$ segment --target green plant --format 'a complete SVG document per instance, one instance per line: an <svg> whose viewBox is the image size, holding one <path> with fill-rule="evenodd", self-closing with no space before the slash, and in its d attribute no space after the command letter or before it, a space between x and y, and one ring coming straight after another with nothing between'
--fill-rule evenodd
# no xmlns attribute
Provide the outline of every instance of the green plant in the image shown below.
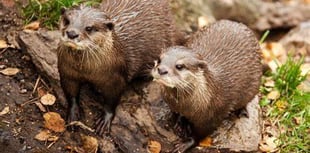
<svg viewBox="0 0 310 153"><path fill-rule="evenodd" d="M97 4L101 2L101 0L87 0L89 1L83 0L29 0L28 4L27 6L23 8L22 13L25 19L25 24L29 24L28 23L33 21L38 20L45 26L51 29L57 26L59 21L60 13L61 8L70 8L70 7L82 4L82 3L86 5L93 5Z"/></svg>
<svg viewBox="0 0 310 153"><path fill-rule="evenodd" d="M289 56L287 61L275 71L277 72L273 74L273 78L275 81L275 88L279 91L280 91L281 96L286 96L286 98L290 98L290 96L292 96L296 90L297 86L306 79L306 75L302 75L301 72L301 66L303 63L303 59L298 60L300 61L294 62L291 56Z"/></svg>
<svg viewBox="0 0 310 153"><path fill-rule="evenodd" d="M290 153L293 152L308 152L310 144L310 93L304 92L296 88L306 79L306 75L301 75L301 66L303 63L303 59L301 59L296 62L293 61L292 57L289 57L287 61L281 66L277 68L276 72L272 74L272 78L275 82L273 90L277 90L280 94L279 98L270 103L265 95L260 102L261 106L268 106L267 115L272 120L279 130L280 132L279 143L280 141L280 152ZM264 87L262 87L263 94L267 95L268 93Z"/></svg>

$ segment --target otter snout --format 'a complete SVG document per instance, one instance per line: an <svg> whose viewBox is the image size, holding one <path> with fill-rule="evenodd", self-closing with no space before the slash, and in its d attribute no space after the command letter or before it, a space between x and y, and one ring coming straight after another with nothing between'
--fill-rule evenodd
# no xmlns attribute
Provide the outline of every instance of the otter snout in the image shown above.
<svg viewBox="0 0 310 153"><path fill-rule="evenodd" d="M75 30L70 30L66 31L66 33L67 37L71 39L74 39L80 36L79 35Z"/></svg>
<svg viewBox="0 0 310 153"><path fill-rule="evenodd" d="M158 74L163 75L168 74L168 72L167 68L160 66L159 65L157 69L158 73Z"/></svg>

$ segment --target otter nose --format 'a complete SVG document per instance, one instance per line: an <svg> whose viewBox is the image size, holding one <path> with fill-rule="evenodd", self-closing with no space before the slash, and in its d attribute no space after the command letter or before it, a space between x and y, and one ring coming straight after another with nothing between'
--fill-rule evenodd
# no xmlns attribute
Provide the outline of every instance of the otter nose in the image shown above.
<svg viewBox="0 0 310 153"><path fill-rule="evenodd" d="M157 69L159 74L162 75L164 75L168 73L168 72L165 68L161 67L157 67L159 68Z"/></svg>
<svg viewBox="0 0 310 153"><path fill-rule="evenodd" d="M66 33L68 37L68 38L73 39L77 38L79 36L75 31L71 30L72 31L67 31Z"/></svg>

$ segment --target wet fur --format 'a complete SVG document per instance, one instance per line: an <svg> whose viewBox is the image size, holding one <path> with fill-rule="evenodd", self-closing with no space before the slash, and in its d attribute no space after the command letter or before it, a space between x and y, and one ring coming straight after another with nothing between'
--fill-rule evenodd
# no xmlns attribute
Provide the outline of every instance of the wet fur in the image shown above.
<svg viewBox="0 0 310 153"><path fill-rule="evenodd" d="M124 90L134 78L147 75L151 69L153 61L158 58L162 48L176 44L177 40L175 37L177 34L172 17L169 11L169 5L167 0L155 0L151 1L145 0L137 0L133 1L127 0L107 0L98 8L92 8L83 6L70 10L64 11L61 20L60 27L63 37L58 50L58 67L60 75L62 87L69 103L68 121L79 120L79 91L81 86L85 83L91 84L100 97L100 103L104 104L105 113L114 111ZM75 31L80 34L79 37L73 40L68 39L66 33L68 29ZM98 29L92 34L88 34L84 29L89 25L94 25ZM76 43L77 48L68 47L68 40ZM97 125L101 126L102 122L100 120ZM102 129L99 129L99 133L102 134Z"/></svg>
<svg viewBox="0 0 310 153"><path fill-rule="evenodd" d="M173 88L163 85L163 91L164 99L172 110L182 115L192 123L193 127L194 137L200 139L212 133L219 125L223 120L231 111L240 109L246 107L247 103L251 101L258 92L262 73L261 56L259 49L259 44L252 31L244 25L234 22L223 20L202 29L192 36L185 47L179 46L167 48L161 57L162 61L154 68L152 73L156 80L160 80L173 86ZM182 73L190 76L185 78L181 76L176 75L176 69L173 64L178 61L182 61L187 69L187 73ZM157 69L160 65L169 69L167 76L158 76Z"/></svg>

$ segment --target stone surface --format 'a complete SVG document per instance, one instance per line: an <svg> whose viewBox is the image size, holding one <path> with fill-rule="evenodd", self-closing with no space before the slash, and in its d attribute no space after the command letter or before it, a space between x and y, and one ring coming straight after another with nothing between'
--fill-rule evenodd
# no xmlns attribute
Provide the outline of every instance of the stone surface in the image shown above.
<svg viewBox="0 0 310 153"><path fill-rule="evenodd" d="M280 43L283 44L283 45L288 52L293 52L296 56L297 54L305 56L305 62L310 63L310 21L306 22L304 22L300 24L300 25L293 29L280 40Z"/></svg>
<svg viewBox="0 0 310 153"><path fill-rule="evenodd" d="M301 22L306 21L310 19L310 5L304 4L302 2L296 3L288 3L280 2L276 3L272 2L267 2L260 0L251 1L247 0L208 0L208 5L211 9L216 19L229 19L239 21L249 26L253 29L260 31L264 31L268 29L281 28L288 28L296 26Z"/></svg>

